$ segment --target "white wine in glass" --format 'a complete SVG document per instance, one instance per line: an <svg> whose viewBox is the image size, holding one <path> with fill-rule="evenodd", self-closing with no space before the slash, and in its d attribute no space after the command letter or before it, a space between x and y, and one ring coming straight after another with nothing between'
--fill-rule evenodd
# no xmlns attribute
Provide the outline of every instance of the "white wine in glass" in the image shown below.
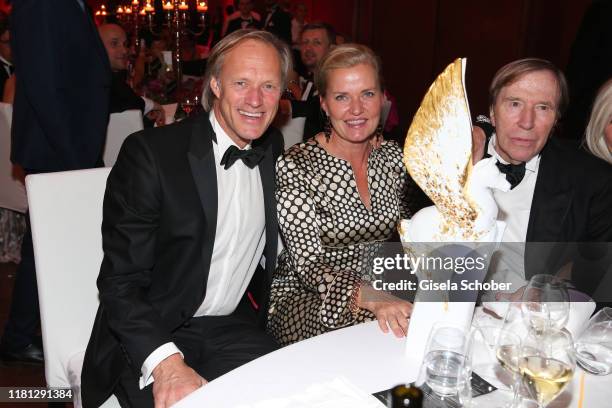
<svg viewBox="0 0 612 408"><path fill-rule="evenodd" d="M546 406L560 393L573 376L573 370L571 366L561 361L555 359L536 356L524 357L522 364L522 370L523 382L529 392L536 400L541 407Z"/></svg>
<svg viewBox="0 0 612 408"><path fill-rule="evenodd" d="M548 329L544 334L531 334L523 341L519 361L519 369L523 384L533 399L537 402L539 407L545 407L560 394L571 379L575 370L576 361L572 338L568 332L557 329Z"/></svg>

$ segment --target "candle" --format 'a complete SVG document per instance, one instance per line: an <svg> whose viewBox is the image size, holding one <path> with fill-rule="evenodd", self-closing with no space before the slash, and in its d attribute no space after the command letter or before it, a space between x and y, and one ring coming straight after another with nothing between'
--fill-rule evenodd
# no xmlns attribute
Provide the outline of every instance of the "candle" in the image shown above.
<svg viewBox="0 0 612 408"><path fill-rule="evenodd" d="M147 13L151 13L154 12L154 8L155 7L151 6L150 2L147 2L144 8L144 9Z"/></svg>
<svg viewBox="0 0 612 408"><path fill-rule="evenodd" d="M119 14L123 14L124 12L123 8L120 5L117 9L116 13Z"/></svg>
<svg viewBox="0 0 612 408"><path fill-rule="evenodd" d="M178 10L185 11L189 9L187 8L189 8L185 2L186 1L181 1L181 3L180 3L178 8L180 9Z"/></svg>
<svg viewBox="0 0 612 408"><path fill-rule="evenodd" d="M141 15L146 15L147 13L146 9L143 7L139 13Z"/></svg>
<svg viewBox="0 0 612 408"><path fill-rule="evenodd" d="M202 1L197 4L197 11L202 13L207 12L208 7L207 6L206 2Z"/></svg>
<svg viewBox="0 0 612 408"><path fill-rule="evenodd" d="M139 0L133 0L132 3L133 6L138 6L139 4Z"/></svg>
<svg viewBox="0 0 612 408"><path fill-rule="evenodd" d="M124 11L125 14L130 14L132 13L132 9L130 7L126 7Z"/></svg>
<svg viewBox="0 0 612 408"><path fill-rule="evenodd" d="M173 10L173 6L171 2L169 1L168 1L163 5L163 9L167 11L171 11Z"/></svg>

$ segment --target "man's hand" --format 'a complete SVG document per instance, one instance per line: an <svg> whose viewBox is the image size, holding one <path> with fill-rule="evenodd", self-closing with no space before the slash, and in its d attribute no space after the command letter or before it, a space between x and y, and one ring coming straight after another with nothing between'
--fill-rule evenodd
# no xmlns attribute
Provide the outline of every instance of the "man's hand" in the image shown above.
<svg viewBox="0 0 612 408"><path fill-rule="evenodd" d="M162 106L157 103L156 103L151 111L146 114L147 118L153 121L154 121L157 126L164 126L166 121L165 112Z"/></svg>
<svg viewBox="0 0 612 408"><path fill-rule="evenodd" d="M193 369L186 365L179 354L173 354L157 365L152 374L154 378L153 389L153 395L155 404L155 408L165 408L169 407L186 396L207 383L207 381L196 373Z"/></svg>
<svg viewBox="0 0 612 408"><path fill-rule="evenodd" d="M408 329L408 318L412 311L413 305L409 302L405 301L385 292L376 290L368 285L363 285L360 290L358 302L357 303L359 307L364 308L375 314L380 328L384 333L388 333L389 329L394 333L396 337L405 337Z"/></svg>

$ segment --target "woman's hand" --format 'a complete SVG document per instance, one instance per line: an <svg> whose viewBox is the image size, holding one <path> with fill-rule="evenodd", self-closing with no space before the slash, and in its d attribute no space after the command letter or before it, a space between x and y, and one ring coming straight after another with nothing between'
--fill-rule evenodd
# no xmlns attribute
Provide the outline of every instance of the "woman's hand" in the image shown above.
<svg viewBox="0 0 612 408"><path fill-rule="evenodd" d="M390 328L397 337L405 337L408 329L408 319L412 311L413 306L412 303L405 301L383 291L376 290L369 285L365 284L361 286L357 304L361 308L367 309L375 315L378 321L379 326L384 333L388 333Z"/></svg>

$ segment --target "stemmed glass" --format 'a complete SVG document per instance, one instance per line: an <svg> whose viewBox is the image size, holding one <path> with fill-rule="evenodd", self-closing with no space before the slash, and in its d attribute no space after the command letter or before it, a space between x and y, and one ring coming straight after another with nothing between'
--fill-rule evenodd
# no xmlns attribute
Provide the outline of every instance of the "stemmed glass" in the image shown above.
<svg viewBox="0 0 612 408"><path fill-rule="evenodd" d="M567 384L571 381L575 368L576 360L572 337L567 331L554 328L549 328L541 333L530 333L522 342L518 364L522 382L530 395L537 403L540 408L545 407L561 393Z"/></svg>
<svg viewBox="0 0 612 408"><path fill-rule="evenodd" d="M521 347L521 338L513 331L503 327L495 326L481 326L475 325L470 338L470 344L473 349L469 354L475 369L480 368L481 373L485 373L509 388L511 392L509 401L506 397L504 406L509 408L518 406L519 365L518 365ZM483 345L487 353L475 352L484 348L478 346ZM507 394L500 394L500 398Z"/></svg>
<svg viewBox="0 0 612 408"><path fill-rule="evenodd" d="M577 359L580 366L590 373L598 375L606 375L612 373L612 308L606 307L595 314L589 321L586 329L576 342Z"/></svg>
<svg viewBox="0 0 612 408"><path fill-rule="evenodd" d="M523 319L527 326L537 334L541 334L551 328L562 329L565 325L569 316L569 298L567 288L565 282L553 275L539 274L533 276L530 280L523 293L521 307Z"/></svg>

